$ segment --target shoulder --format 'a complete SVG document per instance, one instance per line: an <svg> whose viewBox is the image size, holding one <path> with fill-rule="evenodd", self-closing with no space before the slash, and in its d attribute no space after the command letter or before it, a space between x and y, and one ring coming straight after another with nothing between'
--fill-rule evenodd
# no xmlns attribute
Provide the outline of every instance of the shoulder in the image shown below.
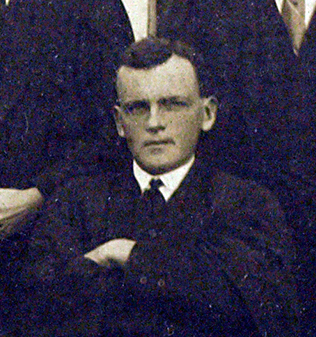
<svg viewBox="0 0 316 337"><path fill-rule="evenodd" d="M47 201L46 208L50 208L55 209L57 213L62 209L71 215L79 210L87 214L94 213L98 213L102 214L107 209L113 206L114 199L119 199L124 190L129 189L129 184L131 179L129 174L125 172L118 172L102 165L95 165L95 166L82 169L78 168L77 175L62 182Z"/></svg>
<svg viewBox="0 0 316 337"><path fill-rule="evenodd" d="M238 238L244 241L253 241L252 245L264 247L267 244L275 250L281 247L288 249L292 242L292 230L287 226L284 213L277 198L266 188L253 181L241 179L226 173L219 171L213 179L213 203L214 211L222 229L234 239Z"/></svg>
<svg viewBox="0 0 316 337"><path fill-rule="evenodd" d="M35 224L32 237L32 246L41 247L48 244L60 242L64 244L59 249L66 250L76 244L77 250L81 252L88 251L92 248L97 246L100 239L104 240L106 231L108 227L106 216L109 196L109 183L106 173L92 173L70 179L61 184L44 204L41 214Z"/></svg>
<svg viewBox="0 0 316 337"><path fill-rule="evenodd" d="M240 178L222 171L217 171L213 180L214 200L215 205L225 208L231 209L235 208L252 209L259 211L259 207L265 207L265 211L274 209L279 211L281 216L282 212L278 200L269 189L252 180Z"/></svg>
<svg viewBox="0 0 316 337"><path fill-rule="evenodd" d="M105 200L110 193L111 188L115 181L116 174L108 172L103 172L99 168L99 170L81 174L80 173L76 176L69 179L60 185L56 190L53 196L49 201L50 203L54 202L58 199L68 202L73 202L75 201L81 203L85 200L96 201L101 198Z"/></svg>

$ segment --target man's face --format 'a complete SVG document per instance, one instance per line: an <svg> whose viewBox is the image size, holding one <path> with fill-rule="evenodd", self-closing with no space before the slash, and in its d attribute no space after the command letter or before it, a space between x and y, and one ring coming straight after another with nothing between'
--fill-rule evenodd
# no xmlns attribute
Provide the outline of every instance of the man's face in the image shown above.
<svg viewBox="0 0 316 337"><path fill-rule="evenodd" d="M211 104L210 100L200 98L199 87L195 71L191 63L187 59L174 55L163 64L150 69L135 69L125 66L119 69L117 87L120 106L116 108L116 122L119 135L127 140L128 146L138 164L146 171L153 174L160 174L174 169L186 163L194 153L201 129L207 132L212 126L215 120L216 106Z"/></svg>

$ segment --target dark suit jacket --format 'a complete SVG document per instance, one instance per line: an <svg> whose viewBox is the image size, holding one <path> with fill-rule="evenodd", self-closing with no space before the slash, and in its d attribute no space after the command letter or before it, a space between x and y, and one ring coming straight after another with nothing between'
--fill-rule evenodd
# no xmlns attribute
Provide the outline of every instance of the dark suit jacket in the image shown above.
<svg viewBox="0 0 316 337"><path fill-rule="evenodd" d="M0 160L2 168L0 178L2 187L26 188L37 185L44 194L51 192L58 183L62 164L54 170L54 178L51 178L51 167L66 159L72 148L77 146L77 142L103 138L94 134L96 129L102 130L107 140L112 139L106 132L109 112L115 98L113 82L118 55L132 40L130 26L122 6L116 1L107 1L105 5L97 1L86 2L68 1L25 1L13 0L8 7L1 8L1 65L0 69L1 79L1 136Z"/></svg>
<svg viewBox="0 0 316 337"><path fill-rule="evenodd" d="M222 94L222 104L218 114L218 121L213 134L214 140L212 148L219 165L239 174L252 177L272 189L278 196L286 213L289 222L295 229L299 247L298 278L300 287L305 288L302 292L305 311L308 307L311 316L306 322L314 322L315 302L309 294L315 293L315 270L314 266L316 241L315 234L315 166L315 101L316 84L315 71L316 39L315 35L316 13L312 18L298 57L294 54L290 37L274 0L263 1L226 1L216 8L203 1L199 2L200 10L196 17L196 24L192 29L198 33L193 34L205 53L206 59L214 56L207 50L212 50L214 31L221 37L222 42L219 46L219 52L217 60ZM213 24L214 12L218 30L214 30Z"/></svg>
<svg viewBox="0 0 316 337"><path fill-rule="evenodd" d="M226 1L217 6L202 1L197 5L198 9L192 29L194 38L208 61L214 58L213 43L220 39L221 43L217 44L219 52L216 58L221 86L222 110L219 111L219 126L222 137L215 136L215 141L224 137L223 143L219 145L220 152L224 148L231 157L230 166L237 172L238 166L233 167L233 161L237 162L240 171L249 176L250 174L273 187L280 186L282 181L294 190L299 184L301 189L309 189L314 185L315 171L314 140L315 77L315 14L312 20L306 35L298 57L294 54L289 34L274 0L259 1L244 1L240 3L233 1ZM223 157L218 150L220 160L223 161Z"/></svg>
<svg viewBox="0 0 316 337"><path fill-rule="evenodd" d="M148 219L142 209L139 189L129 167L111 177L103 173L68 182L50 202L45 216L38 223L31 242L29 260L24 274L32 299L30 303L33 313L24 317L33 320L29 332L24 325L23 335L32 334L41 335L46 321L55 335L73 335L75 329L85 335L97 335L99 322L105 320L105 335L126 336L140 334L162 336L174 328L176 335L206 335L251 336L259 334L253 324L253 319L262 334L266 332L272 336L295 336L295 288L290 272L293 251L290 232L284 225L283 216L276 201L268 191L249 181L243 181L213 168L196 164L154 223ZM109 239L125 237L137 240L138 244L124 270L120 272L97 266L92 262L84 259L83 255ZM58 309L47 316L46 308L51 306Z"/></svg>
<svg viewBox="0 0 316 337"><path fill-rule="evenodd" d="M87 156L97 159L93 152L101 139L104 153L111 137L107 131L107 120L108 108L113 105L114 96L112 78L115 68L112 62L116 61L118 50L128 45L131 40L131 30L126 16L119 2L115 1L107 1L101 7L101 2L93 1L41 1L35 0L28 1L12 0L8 7L1 4L0 36L0 187L24 189L37 186L46 199L55 188L70 176L78 174L84 168ZM22 291L17 275L19 271L21 259L24 253L32 223L21 231L0 242L1 268L1 315L0 332L5 324L7 329L13 328L13 324L7 324L9 317L16 317L15 303ZM81 154L72 167L67 166L68 161L77 157L77 153ZM85 153L84 143L93 143ZM108 166L111 161L111 156L105 156ZM103 130L96 134L95 129Z"/></svg>
<svg viewBox="0 0 316 337"><path fill-rule="evenodd" d="M282 170L289 168L280 166L284 161L289 167L291 173L306 177L308 170L314 170L307 165L304 170L297 158L305 150L302 146L302 141L309 139L308 152L313 150L313 138L314 130L312 121L314 117L311 113L315 106L315 98L313 92L315 92L315 39L314 35L315 15L312 20L298 57L294 54L289 34L281 16L278 11L274 0L269 0L255 3L247 2L232 6L228 15L232 15L230 20L226 22L228 34L227 38L232 38L225 51L230 57L229 64L232 84L238 91L233 90L233 100L237 99L237 105L241 108L247 127L247 131L253 142L254 149L262 158L260 165L264 164L267 170L282 176ZM234 53L231 48L235 48Z"/></svg>
<svg viewBox="0 0 316 337"><path fill-rule="evenodd" d="M316 176L315 167L316 160L315 147L315 103L316 81L315 73L316 38L315 34L316 13L312 18L298 57L292 52L291 42L284 23L273 0L258 4L251 9L251 15L245 13L244 22L248 22L243 33L250 37L249 41L243 38L240 59L244 58L240 70L246 80L243 84L250 95L243 96L244 102L250 98L255 104L246 109L243 114L252 140L255 147L261 155L263 167L257 169L260 174L265 166L270 184L279 194L289 216L289 220L296 226L297 238L299 244L298 273L298 282L306 317L303 323L309 333L315 333L315 296L311 295L316 293L316 277L313 265L315 260L316 242L315 231L315 193L316 189L315 180ZM252 87L246 85L247 79L256 84ZM260 137L253 135L256 128ZM260 16L260 12L265 14Z"/></svg>

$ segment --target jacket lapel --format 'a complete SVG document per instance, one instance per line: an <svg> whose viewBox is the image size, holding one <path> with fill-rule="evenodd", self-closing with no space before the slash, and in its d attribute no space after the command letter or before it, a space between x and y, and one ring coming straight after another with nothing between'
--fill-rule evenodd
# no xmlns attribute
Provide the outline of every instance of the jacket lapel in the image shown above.
<svg viewBox="0 0 316 337"><path fill-rule="evenodd" d="M170 217L185 230L189 229L190 233L194 233L200 235L202 228L207 224L212 223L213 211L213 186L212 188L213 178L217 171L213 168L211 164L205 165L197 158L193 166L188 174L183 181L178 189L170 199L167 204Z"/></svg>
<svg viewBox="0 0 316 337"><path fill-rule="evenodd" d="M100 36L113 39L112 43L118 43L122 44L126 46L130 44L133 40L133 35L131 25L127 14L123 5L122 1L118 0L90 0L91 4L89 10L90 20L89 24L94 30L98 32ZM112 27L108 27L111 25Z"/></svg>
<svg viewBox="0 0 316 337"><path fill-rule="evenodd" d="M316 44L316 11L315 11L310 23L310 24L306 33L304 39L302 46L300 50L300 58L305 61L304 62L304 63L309 62L315 63Z"/></svg>

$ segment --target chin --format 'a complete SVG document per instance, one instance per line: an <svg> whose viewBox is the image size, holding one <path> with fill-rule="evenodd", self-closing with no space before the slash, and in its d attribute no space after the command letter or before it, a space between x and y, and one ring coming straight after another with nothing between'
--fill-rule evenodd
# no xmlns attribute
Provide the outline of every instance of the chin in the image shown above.
<svg viewBox="0 0 316 337"><path fill-rule="evenodd" d="M152 152L143 153L142 158L138 157L137 161L144 170L153 175L163 174L177 168L182 165L184 161L179 158L174 156L176 153L167 153L164 151L150 151Z"/></svg>
<svg viewBox="0 0 316 337"><path fill-rule="evenodd" d="M164 163L162 160L157 160L154 162L148 162L148 161L142 165L142 168L149 173L153 175L157 175L166 173L175 169L182 165L180 164L178 164L167 162Z"/></svg>

